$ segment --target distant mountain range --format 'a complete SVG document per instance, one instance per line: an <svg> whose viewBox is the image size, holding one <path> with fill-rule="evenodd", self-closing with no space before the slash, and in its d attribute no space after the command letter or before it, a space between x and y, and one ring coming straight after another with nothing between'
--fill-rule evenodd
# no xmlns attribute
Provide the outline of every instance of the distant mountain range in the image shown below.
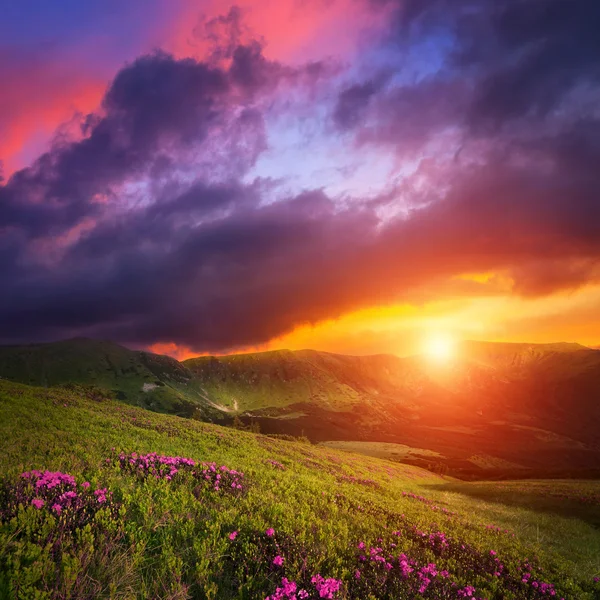
<svg viewBox="0 0 600 600"><path fill-rule="evenodd" d="M201 357L180 362L170 357L129 350L111 342L75 339L56 343L0 347L0 377L39 387L72 383L97 386L114 394L119 400L157 411L225 423L237 416L244 422L257 422L263 432L308 436L311 440L379 455L467 475L490 472L565 472L600 469L600 351L575 344L515 344L472 342L461 343L457 358L446 365L435 364L419 356L402 358L392 355L348 356L310 350L296 351L285 350L218 357Z"/></svg>

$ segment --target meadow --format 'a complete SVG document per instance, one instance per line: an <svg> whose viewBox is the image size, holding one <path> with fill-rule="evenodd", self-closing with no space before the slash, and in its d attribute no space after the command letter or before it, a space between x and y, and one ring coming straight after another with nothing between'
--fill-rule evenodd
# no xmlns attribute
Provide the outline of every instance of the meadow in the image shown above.
<svg viewBox="0 0 600 600"><path fill-rule="evenodd" d="M589 600L600 598L600 486L596 481L464 483L407 465L300 442L290 441L148 411L87 393L84 389L40 388L0 381L0 598L241 599L432 599L483 598L490 600L558 598Z"/></svg>

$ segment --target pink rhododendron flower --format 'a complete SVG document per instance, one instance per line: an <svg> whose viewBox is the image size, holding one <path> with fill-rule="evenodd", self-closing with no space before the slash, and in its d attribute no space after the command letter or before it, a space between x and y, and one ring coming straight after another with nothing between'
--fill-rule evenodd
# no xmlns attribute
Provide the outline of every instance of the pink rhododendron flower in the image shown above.
<svg viewBox="0 0 600 600"><path fill-rule="evenodd" d="M329 578L325 579L319 573L311 578L311 582L315 585L320 598L333 599L335 595L339 590L342 582L333 578Z"/></svg>

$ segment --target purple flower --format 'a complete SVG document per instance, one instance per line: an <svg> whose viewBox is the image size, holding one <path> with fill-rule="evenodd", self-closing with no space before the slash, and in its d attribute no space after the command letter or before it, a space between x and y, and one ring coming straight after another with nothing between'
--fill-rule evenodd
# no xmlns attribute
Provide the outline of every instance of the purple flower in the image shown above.
<svg viewBox="0 0 600 600"><path fill-rule="evenodd" d="M273 536L275 532L273 528L268 528L265 532L268 537L272 537Z"/></svg>
<svg viewBox="0 0 600 600"><path fill-rule="evenodd" d="M238 531L234 531L229 534L229 539L233 541L237 537L238 533Z"/></svg>
<svg viewBox="0 0 600 600"><path fill-rule="evenodd" d="M459 598L460 597L469 598L473 597L476 590L475 587L471 586L466 586L465 588L458 590L457 594Z"/></svg>
<svg viewBox="0 0 600 600"><path fill-rule="evenodd" d="M39 510L40 509L44 506L45 503L43 499L38 498L34 498L31 503L35 508Z"/></svg>
<svg viewBox="0 0 600 600"><path fill-rule="evenodd" d="M331 599L335 597L335 593L339 591L342 582L333 578L329 578L325 579L319 573L311 578L311 581L315 586L320 598Z"/></svg>
<svg viewBox="0 0 600 600"><path fill-rule="evenodd" d="M274 558L273 563L276 566L282 567L284 560L282 556L280 555L278 555Z"/></svg>

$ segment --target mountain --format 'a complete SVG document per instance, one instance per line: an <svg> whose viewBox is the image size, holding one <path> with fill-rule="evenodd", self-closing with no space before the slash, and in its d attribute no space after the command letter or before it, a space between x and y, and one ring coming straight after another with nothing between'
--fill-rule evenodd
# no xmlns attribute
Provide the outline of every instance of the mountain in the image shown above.
<svg viewBox="0 0 600 600"><path fill-rule="evenodd" d="M508 344L465 342L458 348L456 360L441 365L419 356L401 358L393 355L349 356L311 350L294 351L284 350L216 357L201 357L179 362L172 358L124 348L110 342L76 339L57 343L0 347L0 377L27 384L49 386L71 383L96 386L109 391L118 399L150 409L219 422L231 422L234 415L268 433L305 436L314 441L360 451L451 472L463 477L497 475L566 474L591 472L600 466L600 351L573 344Z"/></svg>
<svg viewBox="0 0 600 600"><path fill-rule="evenodd" d="M543 473L569 473L570 469L592 470L600 465L600 352L577 344L504 344L466 341L458 348L456 360L446 365L434 364L422 357L401 358L389 355L354 357L307 350L294 352L282 351L190 359L183 363L196 377L214 402L237 411L247 420L257 421L263 431L285 434L304 435L321 442L358 442L353 449L372 453L374 443L387 443L387 456L448 469L459 474L506 471L512 474ZM407 458L403 449L407 446L420 449Z"/></svg>
<svg viewBox="0 0 600 600"><path fill-rule="evenodd" d="M524 411L537 423L551 423L554 428L564 433L592 441L598 437L597 429L600 416L600 351L575 344L500 344L471 342L464 345L463 359L490 368L494 378L498 382L496 389L504 389L500 405L515 411Z"/></svg>
<svg viewBox="0 0 600 600"><path fill-rule="evenodd" d="M214 412L203 396L201 390L194 386L193 375L186 367L173 358L140 351L133 351L112 342L78 338L53 343L16 346L0 346L0 378L32 385L45 387L69 384L79 384L97 387L112 393L117 399L153 410L189 416L208 417Z"/></svg>
<svg viewBox="0 0 600 600"><path fill-rule="evenodd" d="M183 363L202 384L207 391L224 405L243 411L309 403L335 412L348 410L362 402L377 404L384 398L393 397L396 403L409 402L420 394L422 375L415 367L412 360L402 359L392 355L349 356L311 350L290 351L286 349L266 352L216 357L212 356L189 359Z"/></svg>

